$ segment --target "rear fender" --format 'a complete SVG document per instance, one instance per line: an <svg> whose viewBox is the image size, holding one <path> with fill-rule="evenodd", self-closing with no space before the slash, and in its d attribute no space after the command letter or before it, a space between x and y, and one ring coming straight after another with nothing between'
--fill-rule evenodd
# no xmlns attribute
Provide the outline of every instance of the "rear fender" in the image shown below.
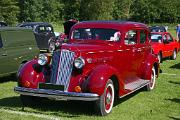
<svg viewBox="0 0 180 120"><path fill-rule="evenodd" d="M144 79L146 79L150 80L151 78L151 74L152 68L154 65L156 73L156 77L158 77L160 68L158 61L158 58L157 57L153 55L149 55L145 62L145 66L143 72L144 70Z"/></svg>
<svg viewBox="0 0 180 120"><path fill-rule="evenodd" d="M84 85L89 92L99 94L97 95L102 95L104 91L105 86L108 79L112 77L110 76L114 76L112 75L118 76L117 70L111 66L105 65L100 65L98 66L92 71L87 79L86 81L85 79Z"/></svg>

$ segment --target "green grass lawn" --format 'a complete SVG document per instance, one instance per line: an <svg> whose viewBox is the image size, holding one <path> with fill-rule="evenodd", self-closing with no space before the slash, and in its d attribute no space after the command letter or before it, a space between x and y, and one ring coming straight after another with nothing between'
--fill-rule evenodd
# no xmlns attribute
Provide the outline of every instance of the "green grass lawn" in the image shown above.
<svg viewBox="0 0 180 120"><path fill-rule="evenodd" d="M14 119L19 120L39 120L43 119L45 120L54 119L59 120L57 119L66 120L72 119L83 120L93 120L91 119L100 120L119 120L117 119L126 120L180 120L180 61L180 53L177 60L165 60L161 65L162 72L157 80L156 88L152 92L148 92L143 89L132 94L122 99L119 99L114 105L112 113L107 116L103 117L95 115L93 111L92 103L88 102L70 101L50 101L52 100L45 101L37 106L23 107L20 101L19 95L13 91L13 88L17 83L14 81L15 79L11 77L5 81L1 80L0 87L0 120L10 120Z"/></svg>

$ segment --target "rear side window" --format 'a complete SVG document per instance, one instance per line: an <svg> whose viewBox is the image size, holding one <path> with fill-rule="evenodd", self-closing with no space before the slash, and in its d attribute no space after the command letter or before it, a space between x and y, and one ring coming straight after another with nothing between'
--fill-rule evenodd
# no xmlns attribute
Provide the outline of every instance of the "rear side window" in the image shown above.
<svg viewBox="0 0 180 120"><path fill-rule="evenodd" d="M0 36L0 48L4 47L3 46L1 35Z"/></svg>
<svg viewBox="0 0 180 120"><path fill-rule="evenodd" d="M125 36L125 41L123 42L127 45L132 45L137 44L137 31L135 30L131 30L127 32Z"/></svg>
<svg viewBox="0 0 180 120"><path fill-rule="evenodd" d="M146 32L142 30L141 32L140 30L140 44L142 44L146 42Z"/></svg>

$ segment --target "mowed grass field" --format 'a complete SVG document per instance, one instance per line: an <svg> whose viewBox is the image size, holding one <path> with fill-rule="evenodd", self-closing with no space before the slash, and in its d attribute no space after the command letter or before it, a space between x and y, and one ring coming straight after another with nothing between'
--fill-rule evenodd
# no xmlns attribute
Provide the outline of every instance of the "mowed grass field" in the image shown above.
<svg viewBox="0 0 180 120"><path fill-rule="evenodd" d="M93 104L89 102L75 101L58 101L48 100L44 101L37 106L33 106L23 107L23 106L20 100L19 94L15 93L13 89L17 84L16 79L12 77L2 78L0 80L0 120L13 120L11 119L18 120L43 120L41 119L48 120L75 120L73 119L82 120L103 120L101 119L108 120L120 120L118 119L125 120L180 120L180 52L176 60L172 60L166 59L161 65L162 72L157 80L156 88L152 92L148 92L143 89L140 90L122 99L119 99L114 105L112 113L104 117L98 116L94 113L93 108Z"/></svg>

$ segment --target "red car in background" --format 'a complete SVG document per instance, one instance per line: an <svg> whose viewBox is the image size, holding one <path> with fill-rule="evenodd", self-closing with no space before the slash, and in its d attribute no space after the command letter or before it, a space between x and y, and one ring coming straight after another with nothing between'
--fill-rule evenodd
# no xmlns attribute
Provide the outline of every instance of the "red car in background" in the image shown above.
<svg viewBox="0 0 180 120"><path fill-rule="evenodd" d="M153 49L153 53L158 56L159 62L160 63L162 63L162 59L168 57L169 57L173 60L175 60L176 59L179 47L179 43L175 40L169 32L151 32L151 44Z"/></svg>

